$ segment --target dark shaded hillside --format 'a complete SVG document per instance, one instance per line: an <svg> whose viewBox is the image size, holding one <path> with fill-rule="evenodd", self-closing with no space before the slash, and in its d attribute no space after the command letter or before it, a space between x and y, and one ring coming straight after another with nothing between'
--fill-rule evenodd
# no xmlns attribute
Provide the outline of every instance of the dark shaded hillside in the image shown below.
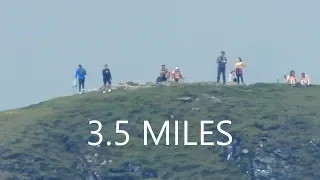
<svg viewBox="0 0 320 180"><path fill-rule="evenodd" d="M197 84L181 84L168 87L164 86L158 87L143 88L131 91L120 90L107 94L96 92L55 99L25 108L0 113L0 154L0 179L63 180L79 180L90 179L117 180L161 179L188 180L208 180L212 179L225 180L259 179L294 180L315 180L320 178L320 144L319 140L320 134L320 89L316 87L307 89L296 88L278 84L258 84L238 87L212 85L203 83ZM166 119L172 120L188 120L190 141L200 141L200 120L211 119L217 122L224 120L231 120L233 125L224 125L223 129L232 133L234 140L231 147L211 146L173 146L174 134L171 138L172 145L166 146L163 139L158 146L153 145L143 146L143 120L148 120L157 134ZM87 144L88 140L97 140L96 136L90 136L90 130L96 130L96 126L87 124L90 119L100 120L103 124L102 131L105 140L100 147L92 147ZM116 120L129 120L128 125L121 125L121 129L125 129L130 135L130 141L126 146L120 147L105 145L107 140L123 142L124 138L123 134L115 135ZM206 136L209 141L225 141L225 137L217 132L216 125L207 128L214 130L214 137ZM233 152L231 158L227 160L228 152ZM182 142L183 131L181 126L180 141Z"/></svg>

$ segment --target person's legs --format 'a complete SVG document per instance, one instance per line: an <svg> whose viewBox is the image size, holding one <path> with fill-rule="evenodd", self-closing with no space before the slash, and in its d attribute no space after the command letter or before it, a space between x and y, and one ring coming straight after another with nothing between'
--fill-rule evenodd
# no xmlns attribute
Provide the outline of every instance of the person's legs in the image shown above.
<svg viewBox="0 0 320 180"><path fill-rule="evenodd" d="M84 80L83 78L82 83L82 91L84 91L85 78Z"/></svg>
<svg viewBox="0 0 320 180"><path fill-rule="evenodd" d="M156 84L157 83L161 82L161 77L159 75L156 80Z"/></svg>
<svg viewBox="0 0 320 180"><path fill-rule="evenodd" d="M308 85L306 81L302 80L300 83L303 88L309 87L308 86Z"/></svg>
<svg viewBox="0 0 320 180"><path fill-rule="evenodd" d="M107 84L108 82L108 89L112 88L111 87L111 79L108 79Z"/></svg>
<svg viewBox="0 0 320 180"><path fill-rule="evenodd" d="M241 74L240 76L242 84L244 84L243 75Z"/></svg>
<svg viewBox="0 0 320 180"><path fill-rule="evenodd" d="M106 79L103 79L103 92L105 93L107 81Z"/></svg>
<svg viewBox="0 0 320 180"><path fill-rule="evenodd" d="M237 82L239 84L240 84L240 80L243 85L243 78L242 69L237 68L236 70Z"/></svg>
<svg viewBox="0 0 320 180"><path fill-rule="evenodd" d="M217 81L219 84L220 82L220 76L222 72L221 69L222 68L218 68Z"/></svg>
<svg viewBox="0 0 320 180"><path fill-rule="evenodd" d="M226 84L226 77L225 68L222 69L223 83Z"/></svg>
<svg viewBox="0 0 320 180"><path fill-rule="evenodd" d="M237 79L237 83L240 84L240 75L238 74L236 75Z"/></svg>
<svg viewBox="0 0 320 180"><path fill-rule="evenodd" d="M166 81L166 77L165 76L161 76L161 74L157 79L157 83Z"/></svg>
<svg viewBox="0 0 320 180"><path fill-rule="evenodd" d="M79 87L79 92L81 92L82 82L82 80L80 79L78 79L78 87L79 85L78 89Z"/></svg>
<svg viewBox="0 0 320 180"><path fill-rule="evenodd" d="M167 81L167 77L165 76L163 76L163 82L166 82Z"/></svg>
<svg viewBox="0 0 320 180"><path fill-rule="evenodd" d="M109 79L107 80L108 86L108 92L111 92L111 79Z"/></svg>

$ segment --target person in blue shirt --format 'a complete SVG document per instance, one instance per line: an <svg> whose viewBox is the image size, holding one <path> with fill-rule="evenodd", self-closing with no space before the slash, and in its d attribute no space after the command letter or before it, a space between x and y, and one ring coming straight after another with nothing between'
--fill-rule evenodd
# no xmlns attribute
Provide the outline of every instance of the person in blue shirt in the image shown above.
<svg viewBox="0 0 320 180"><path fill-rule="evenodd" d="M79 93L80 95L83 91L84 93L84 85L85 81L86 71L82 66L83 65L78 65L78 67L76 71L75 78L77 78L79 87Z"/></svg>
<svg viewBox="0 0 320 180"><path fill-rule="evenodd" d="M217 62L218 66L218 72L217 79L217 83L220 83L220 76L222 73L223 79L223 84L226 84L226 70L227 58L225 57L225 53L223 50L221 53L221 56L219 56L216 62Z"/></svg>
<svg viewBox="0 0 320 180"><path fill-rule="evenodd" d="M108 92L111 92L111 84L112 78L110 69L109 69L107 64L106 64L104 69L102 70L103 82L104 86L103 89L103 93L106 93L107 84L108 86Z"/></svg>

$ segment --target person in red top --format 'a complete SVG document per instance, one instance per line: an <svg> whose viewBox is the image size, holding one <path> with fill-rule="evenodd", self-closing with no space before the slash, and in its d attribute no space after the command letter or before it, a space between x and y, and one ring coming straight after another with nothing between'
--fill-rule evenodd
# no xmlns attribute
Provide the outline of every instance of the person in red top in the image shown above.
<svg viewBox="0 0 320 180"><path fill-rule="evenodd" d="M181 73L178 67L176 67L174 71L171 73L172 79L172 81L178 82L179 80L184 79L184 78Z"/></svg>

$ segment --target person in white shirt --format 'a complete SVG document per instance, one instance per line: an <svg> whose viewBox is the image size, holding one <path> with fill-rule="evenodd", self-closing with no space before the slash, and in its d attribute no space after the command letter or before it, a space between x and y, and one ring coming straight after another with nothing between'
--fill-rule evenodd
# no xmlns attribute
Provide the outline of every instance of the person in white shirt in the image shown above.
<svg viewBox="0 0 320 180"><path fill-rule="evenodd" d="M303 86L308 87L310 84L310 80L309 76L305 73L303 73L305 72L301 73L301 77L300 84Z"/></svg>
<svg viewBox="0 0 320 180"><path fill-rule="evenodd" d="M286 84L295 85L296 83L295 72L292 70L291 70L289 75L284 77L286 78Z"/></svg>
<svg viewBox="0 0 320 180"><path fill-rule="evenodd" d="M230 83L237 82L237 78L235 72L235 70L232 70L229 75L228 83L229 81L229 83L232 82Z"/></svg>

